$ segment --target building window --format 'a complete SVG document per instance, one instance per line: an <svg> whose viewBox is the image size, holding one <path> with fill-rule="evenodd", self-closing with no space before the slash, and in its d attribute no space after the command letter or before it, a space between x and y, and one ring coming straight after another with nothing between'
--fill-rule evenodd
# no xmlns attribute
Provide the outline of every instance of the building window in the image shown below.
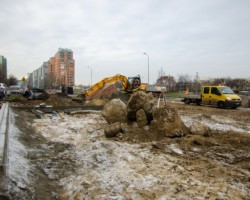
<svg viewBox="0 0 250 200"><path fill-rule="evenodd" d="M60 58L64 58L64 52L62 50L60 53Z"/></svg>
<svg viewBox="0 0 250 200"><path fill-rule="evenodd" d="M68 59L72 59L72 52L68 52Z"/></svg>

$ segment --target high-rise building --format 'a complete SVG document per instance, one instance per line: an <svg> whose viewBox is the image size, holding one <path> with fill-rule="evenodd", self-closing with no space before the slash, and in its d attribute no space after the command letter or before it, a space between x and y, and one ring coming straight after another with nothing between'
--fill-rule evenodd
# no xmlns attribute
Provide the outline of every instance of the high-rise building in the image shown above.
<svg viewBox="0 0 250 200"><path fill-rule="evenodd" d="M47 61L48 62L44 62L42 66L35 70L31 73L29 75L28 80L28 85L33 88L47 89L46 88L48 87L50 79L49 80L48 74L48 70L49 62Z"/></svg>
<svg viewBox="0 0 250 200"><path fill-rule="evenodd" d="M70 86L74 86L75 82L75 61L73 58L73 51L69 49L59 48L58 52L56 53L55 57L51 57L49 61L49 73L53 76L50 78L54 79L54 86L60 87L59 86L69 87Z"/></svg>
<svg viewBox="0 0 250 200"><path fill-rule="evenodd" d="M3 56L0 55L0 82L4 82L7 78L7 59Z"/></svg>
<svg viewBox="0 0 250 200"><path fill-rule="evenodd" d="M55 56L50 58L49 61L43 63L43 65L31 73L29 75L29 84L28 82L29 87L34 87L42 89L53 88L67 87L74 86L75 82L75 61L73 58L73 51L69 49L59 48L59 49L55 55Z"/></svg>

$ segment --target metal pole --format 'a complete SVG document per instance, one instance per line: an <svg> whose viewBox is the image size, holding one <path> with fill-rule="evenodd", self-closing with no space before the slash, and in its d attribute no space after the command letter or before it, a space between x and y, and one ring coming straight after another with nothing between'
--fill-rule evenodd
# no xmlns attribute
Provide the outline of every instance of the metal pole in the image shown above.
<svg viewBox="0 0 250 200"><path fill-rule="evenodd" d="M148 86L149 84L149 55L146 53L142 53L148 57Z"/></svg>

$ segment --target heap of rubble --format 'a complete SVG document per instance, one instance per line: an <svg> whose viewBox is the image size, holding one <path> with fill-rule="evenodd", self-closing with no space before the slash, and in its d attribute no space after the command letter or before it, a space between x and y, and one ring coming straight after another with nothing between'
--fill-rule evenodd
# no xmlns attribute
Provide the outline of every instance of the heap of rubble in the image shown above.
<svg viewBox="0 0 250 200"><path fill-rule="evenodd" d="M132 95L127 104L126 104L119 99L114 99L105 105L102 115L108 123L104 130L106 137L111 137L125 135L135 138L145 140L147 137L155 140L160 139L163 137L171 137L169 138L178 137L184 136L191 133L191 129L186 127L178 114L175 108L167 105L167 106L160 108L156 108L156 100L152 94L152 93L147 94L144 92L137 92Z"/></svg>

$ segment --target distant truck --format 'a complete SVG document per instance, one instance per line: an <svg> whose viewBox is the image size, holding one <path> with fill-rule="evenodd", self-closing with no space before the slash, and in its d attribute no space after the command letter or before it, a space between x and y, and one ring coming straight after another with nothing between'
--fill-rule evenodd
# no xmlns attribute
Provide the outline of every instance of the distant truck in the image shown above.
<svg viewBox="0 0 250 200"><path fill-rule="evenodd" d="M198 105L202 105L200 104L207 105L212 105L217 106L220 108L224 108L229 107L233 109L235 109L240 106L241 106L241 98L232 91L231 88L224 86L203 86L201 92L201 94L185 94L181 95L182 101L186 104L195 103Z"/></svg>
<svg viewBox="0 0 250 200"><path fill-rule="evenodd" d="M147 92L145 93L149 93L152 92L154 96L161 96L159 95L163 93L166 92L166 87L164 86L151 85L147 85L143 83L141 85L141 90Z"/></svg>

